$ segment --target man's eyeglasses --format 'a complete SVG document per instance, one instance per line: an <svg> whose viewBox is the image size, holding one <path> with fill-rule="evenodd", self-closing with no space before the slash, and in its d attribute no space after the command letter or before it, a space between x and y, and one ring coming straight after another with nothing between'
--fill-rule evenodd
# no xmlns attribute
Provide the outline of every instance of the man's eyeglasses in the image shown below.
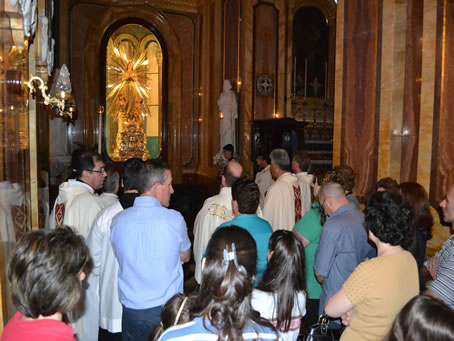
<svg viewBox="0 0 454 341"><path fill-rule="evenodd" d="M105 173L106 172L104 168L103 168L99 170L93 170L95 169L91 170L89 170L87 171L98 173Z"/></svg>

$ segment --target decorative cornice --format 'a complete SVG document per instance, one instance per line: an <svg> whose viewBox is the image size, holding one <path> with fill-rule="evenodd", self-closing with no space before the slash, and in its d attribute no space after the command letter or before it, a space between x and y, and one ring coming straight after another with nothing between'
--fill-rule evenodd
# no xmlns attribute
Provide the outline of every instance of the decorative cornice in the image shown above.
<svg viewBox="0 0 454 341"><path fill-rule="evenodd" d="M144 0L143 2L161 9L162 10L172 10L182 12L186 12L197 13L200 6L203 0Z"/></svg>
<svg viewBox="0 0 454 341"><path fill-rule="evenodd" d="M197 13L201 5L209 1L206 0L58 0L61 1L66 1L73 6L79 3L90 4L96 4L110 7L119 6L127 6L148 5L154 7L163 11L173 11L185 13Z"/></svg>

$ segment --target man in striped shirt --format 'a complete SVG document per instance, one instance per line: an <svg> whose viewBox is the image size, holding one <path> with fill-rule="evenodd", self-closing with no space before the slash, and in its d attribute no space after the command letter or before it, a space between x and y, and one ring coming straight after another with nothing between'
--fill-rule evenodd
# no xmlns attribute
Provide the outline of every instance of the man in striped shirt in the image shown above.
<svg viewBox="0 0 454 341"><path fill-rule="evenodd" d="M444 243L439 255L432 257L427 266L428 269L434 279L429 285L425 293L426 294L439 299L446 303L451 309L454 309L454 234ZM446 195L440 203L443 212L444 220L450 224L454 224L454 185L451 185L448 190Z"/></svg>

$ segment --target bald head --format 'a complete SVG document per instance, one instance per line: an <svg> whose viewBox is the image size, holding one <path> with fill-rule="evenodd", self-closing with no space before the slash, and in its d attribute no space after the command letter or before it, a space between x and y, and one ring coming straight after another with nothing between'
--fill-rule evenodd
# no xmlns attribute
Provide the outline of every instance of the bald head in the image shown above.
<svg viewBox="0 0 454 341"><path fill-rule="evenodd" d="M340 184L332 182L328 182L321 187L319 194L319 201L328 216L332 215L337 209L349 203L348 199L346 197L345 192L343 188Z"/></svg>
<svg viewBox="0 0 454 341"><path fill-rule="evenodd" d="M243 172L243 168L241 164L238 162L233 160L228 162L224 169L222 181L222 185L225 187L231 187L235 181L241 177Z"/></svg>

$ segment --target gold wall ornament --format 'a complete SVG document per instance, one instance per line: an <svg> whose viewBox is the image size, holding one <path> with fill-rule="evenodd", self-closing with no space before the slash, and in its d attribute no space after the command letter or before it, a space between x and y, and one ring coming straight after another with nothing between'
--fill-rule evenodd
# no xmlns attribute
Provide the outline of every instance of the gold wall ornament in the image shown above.
<svg viewBox="0 0 454 341"><path fill-rule="evenodd" d="M56 114L62 117L68 116L72 120L76 108L75 105L71 100L71 85L69 79L69 73L67 70L66 65L63 65L61 70L57 70L58 74L56 82L50 94L48 93L48 89L43 79L37 76L30 75L30 79L25 84L29 89L31 94L36 93L39 89L44 100L44 104L48 106L50 105L56 109Z"/></svg>

